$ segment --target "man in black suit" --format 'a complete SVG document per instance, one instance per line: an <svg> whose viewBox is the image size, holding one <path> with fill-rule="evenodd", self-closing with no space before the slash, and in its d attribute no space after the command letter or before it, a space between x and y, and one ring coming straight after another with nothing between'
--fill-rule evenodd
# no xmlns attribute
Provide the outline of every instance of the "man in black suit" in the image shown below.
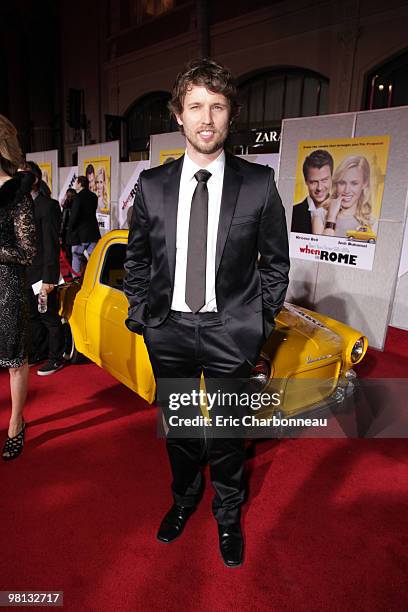
<svg viewBox="0 0 408 612"><path fill-rule="evenodd" d="M314 151L304 159L303 170L304 179L308 189L309 194L303 202L294 205L292 215L291 232L313 234L312 223L312 216L322 211L322 206L329 197L332 185L333 163L333 159L329 152L325 150L320 149Z"/></svg>
<svg viewBox="0 0 408 612"><path fill-rule="evenodd" d="M264 343L274 328L274 318L281 308L287 288L289 264L287 233L284 211L274 181L273 170L268 167L249 163L226 153L224 147L230 124L238 113L236 86L229 71L211 60L194 61L177 77L170 106L186 138L186 154L176 161L141 173L130 226L124 289L129 301L128 329L144 336L156 380L162 378L187 378L199 381L202 372L206 379L248 379ZM214 490L213 512L219 527L220 550L225 564L232 567L242 563L243 541L240 523L240 507L244 499L244 444L242 438L212 439L202 436L193 438L167 437L166 443L173 477L172 488L174 503L162 521L157 536L160 541L170 542L180 535L186 522L198 504L202 491L201 462L208 459Z"/></svg>
<svg viewBox="0 0 408 612"><path fill-rule="evenodd" d="M36 371L39 376L46 376L54 373L63 367L64 334L60 317L58 311L57 288L60 276L60 266L59 261L60 249L59 236L61 221L61 212L59 203L48 195L49 191L44 188L42 182L42 171L35 162L28 161L25 166L36 176L36 181L32 188L31 194L34 202L34 211L36 230L36 255L27 272L28 287L32 333L32 351L29 358L30 366L46 358L48 360ZM38 313L38 295L33 292L32 285L42 280L40 292L47 295L47 304L45 313Z"/></svg>
<svg viewBox="0 0 408 612"><path fill-rule="evenodd" d="M72 245L72 267L75 273L81 274L86 264L85 249L89 257L94 249L101 236L98 223L96 216L96 212L98 204L97 196L89 190L89 180L84 176L78 176L76 183L76 188L77 194L74 198L68 227L68 232L70 236L70 242Z"/></svg>

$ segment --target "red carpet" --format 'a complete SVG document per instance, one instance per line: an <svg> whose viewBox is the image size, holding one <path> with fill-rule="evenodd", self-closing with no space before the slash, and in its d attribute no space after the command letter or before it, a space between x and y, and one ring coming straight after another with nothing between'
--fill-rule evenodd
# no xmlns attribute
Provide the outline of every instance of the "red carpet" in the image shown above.
<svg viewBox="0 0 408 612"><path fill-rule="evenodd" d="M169 473L163 441L156 438L154 411L94 364L67 367L56 375L42 379L31 372L29 400L26 415L29 424L26 450L21 458L7 465L1 462L0 590L64 590L64 609L72 611L198 610L211 611L251 610L296 611L397 611L406 609L407 543L406 440L290 440L259 442L248 465L250 476L249 503L245 505L243 520L246 540L245 566L232 570L224 567L218 553L216 526L211 514L211 487L207 484L206 495L180 540L168 546L155 541L156 528L170 504ZM391 376L406 376L408 333L390 329L386 352L371 351L366 365L360 366L360 375L378 377L389 371ZM3 438L8 416L8 373L0 370L0 427Z"/></svg>
<svg viewBox="0 0 408 612"><path fill-rule="evenodd" d="M408 331L403 330L392 327L389 327L383 352L370 349L361 364L356 367L359 377L364 378L408 378Z"/></svg>

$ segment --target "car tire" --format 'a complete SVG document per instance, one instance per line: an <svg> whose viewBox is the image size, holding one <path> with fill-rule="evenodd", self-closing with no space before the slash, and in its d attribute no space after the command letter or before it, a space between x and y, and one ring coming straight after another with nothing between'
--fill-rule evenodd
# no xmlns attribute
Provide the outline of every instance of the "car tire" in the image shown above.
<svg viewBox="0 0 408 612"><path fill-rule="evenodd" d="M64 326L65 341L64 348L64 359L75 365L76 364L82 363L86 360L85 356L76 349L75 343L70 326L67 322Z"/></svg>

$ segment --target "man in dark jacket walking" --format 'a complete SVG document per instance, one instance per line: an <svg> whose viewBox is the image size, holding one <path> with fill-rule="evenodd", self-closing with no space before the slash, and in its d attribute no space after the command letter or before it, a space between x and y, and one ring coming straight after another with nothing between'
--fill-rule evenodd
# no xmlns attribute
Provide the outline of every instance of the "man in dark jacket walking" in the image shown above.
<svg viewBox="0 0 408 612"><path fill-rule="evenodd" d="M32 351L29 358L30 366L47 358L46 363L37 371L37 375L44 376L52 374L63 367L64 335L62 323L58 311L57 288L60 275L59 255L60 251L59 234L61 222L61 213L59 203L50 197L42 187L42 171L35 162L29 161L27 166L37 179L31 193L34 203L34 211L36 230L36 246L37 252L32 264L27 271L28 288L32 334ZM38 295L34 295L32 285L41 281L40 293L47 295L47 303L45 312L39 313L38 308Z"/></svg>
<svg viewBox="0 0 408 612"><path fill-rule="evenodd" d="M72 250L72 269L79 275L86 264L86 258L84 254L85 249L89 257L101 236L100 233L96 213L98 202L97 196L89 190L89 180L84 176L79 176L77 180L76 187L77 194L73 201L71 214L68 229L71 238Z"/></svg>

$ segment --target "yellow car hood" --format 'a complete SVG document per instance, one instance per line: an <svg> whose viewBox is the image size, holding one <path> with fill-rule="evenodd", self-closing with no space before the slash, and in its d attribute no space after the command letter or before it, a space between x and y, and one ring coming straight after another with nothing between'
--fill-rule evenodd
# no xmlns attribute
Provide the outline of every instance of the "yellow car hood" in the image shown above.
<svg viewBox="0 0 408 612"><path fill-rule="evenodd" d="M290 372L301 371L316 368L323 364L340 358L343 350L343 342L341 337L306 311L287 303L286 303L276 319L276 329L265 345L263 351L271 358L274 369L274 377L287 377Z"/></svg>

